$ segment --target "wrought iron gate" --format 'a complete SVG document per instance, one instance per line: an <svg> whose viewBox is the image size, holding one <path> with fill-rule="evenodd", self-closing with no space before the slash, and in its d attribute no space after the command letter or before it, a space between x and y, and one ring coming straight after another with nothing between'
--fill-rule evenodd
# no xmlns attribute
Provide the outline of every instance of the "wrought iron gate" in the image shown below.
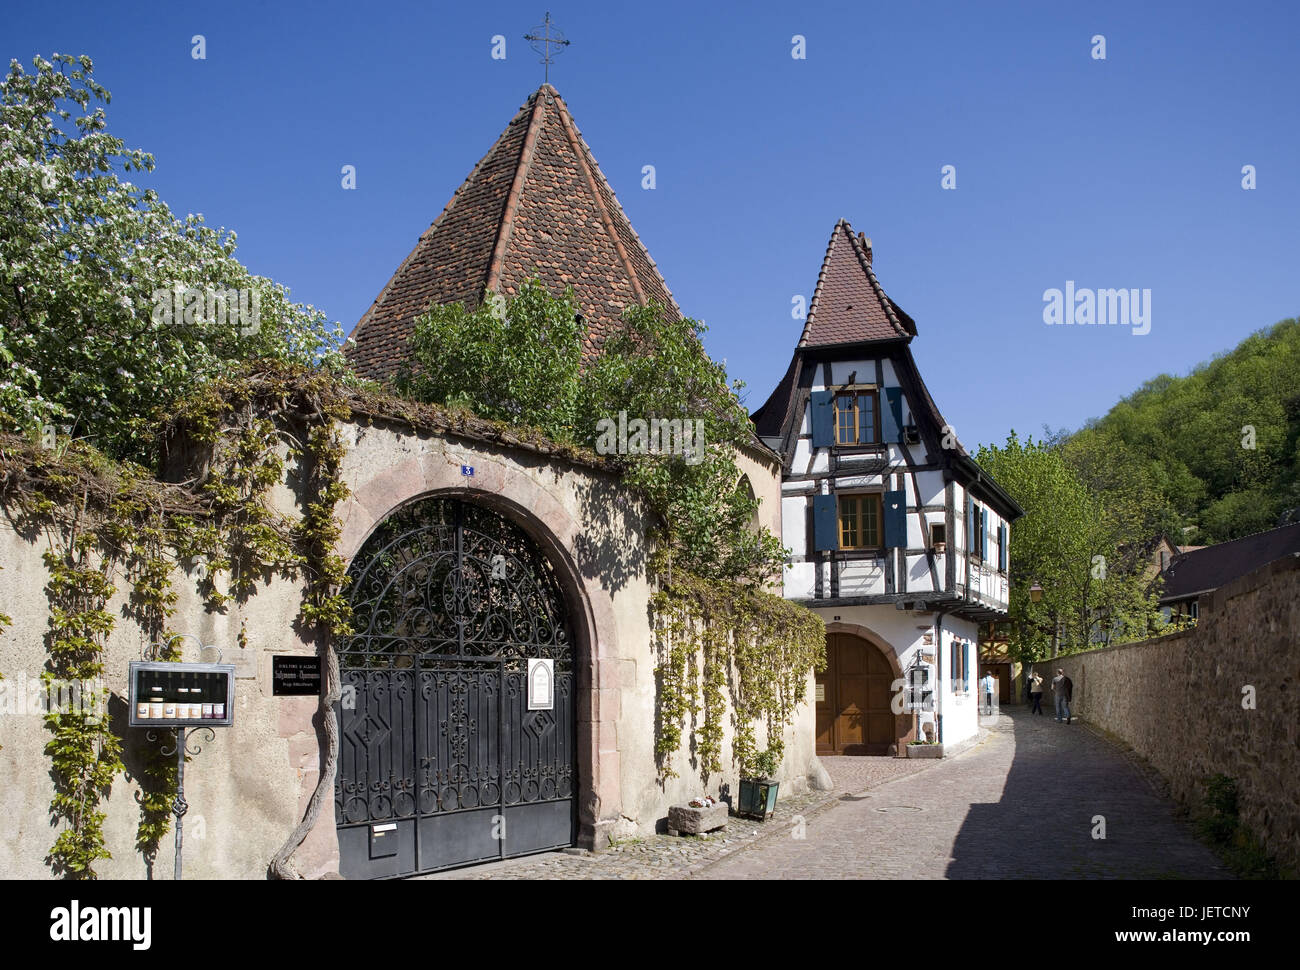
<svg viewBox="0 0 1300 970"><path fill-rule="evenodd" d="M340 639L338 648L343 690L339 706L340 752L335 791L341 874L349 879L407 875L573 845L576 822L574 680L571 631L558 581L548 561L521 529L491 510L452 499L433 498L414 503L389 517L367 541L349 569L354 634ZM530 658L553 660L552 710L529 710L527 665Z"/></svg>

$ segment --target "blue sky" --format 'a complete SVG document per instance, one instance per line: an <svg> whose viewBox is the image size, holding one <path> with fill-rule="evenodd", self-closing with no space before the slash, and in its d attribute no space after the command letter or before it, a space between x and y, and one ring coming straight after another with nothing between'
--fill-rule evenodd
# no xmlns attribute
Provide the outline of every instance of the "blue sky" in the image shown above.
<svg viewBox="0 0 1300 970"><path fill-rule="evenodd" d="M1160 372L1181 374L1260 328L1300 312L1296 245L1300 210L1300 74L1294 49L1300 18L1296 4L970 3L563 3L244 3L7 5L0 54L29 64L35 53L89 54L112 96L108 129L158 159L150 184L177 210L238 231L241 260L350 328L543 75L522 36L549 11L573 44L557 57L551 77L684 311L709 323L708 349L749 385L747 404L757 408L784 371L803 322L791 318L792 296L810 297L831 227L842 216L873 239L877 274L884 288L919 324L913 352L940 407L968 447L1051 426L1076 427ZM1043 292L1071 280L1079 287L1151 289L1151 332L1138 337L1127 327L1051 327L1043 324ZM340 168L356 165L357 190L341 189ZM495 34L508 38L505 61L490 57ZM1242 166L1256 166L1257 189L1242 189ZM940 188L944 165L956 166L956 190ZM206 37L206 60L190 57L195 33ZM641 189L641 169L656 166L656 189ZM806 59L791 58L793 35L806 37ZM1105 36L1106 60L1091 57L1095 34Z"/></svg>

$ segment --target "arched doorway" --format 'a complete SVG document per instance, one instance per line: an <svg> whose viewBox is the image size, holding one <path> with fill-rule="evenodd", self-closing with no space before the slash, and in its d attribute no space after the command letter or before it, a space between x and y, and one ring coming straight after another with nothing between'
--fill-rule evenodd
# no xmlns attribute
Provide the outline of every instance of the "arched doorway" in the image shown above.
<svg viewBox="0 0 1300 970"><path fill-rule="evenodd" d="M897 675L880 649L866 639L847 633L829 632L827 636L827 667L816 677L817 754L885 755L896 741L896 716L891 708L892 684Z"/></svg>
<svg viewBox="0 0 1300 970"><path fill-rule="evenodd" d="M353 879L415 874L573 845L576 824L575 693L572 629L556 571L528 535L499 512L452 498L434 497L413 502L387 517L366 540L349 569L354 634L338 639L343 696L339 704L340 750L335 792L341 875Z"/></svg>

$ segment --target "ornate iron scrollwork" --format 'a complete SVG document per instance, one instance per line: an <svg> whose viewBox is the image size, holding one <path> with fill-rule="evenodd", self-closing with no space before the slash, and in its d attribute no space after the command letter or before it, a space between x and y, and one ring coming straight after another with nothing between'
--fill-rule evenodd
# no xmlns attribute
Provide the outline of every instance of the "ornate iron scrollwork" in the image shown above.
<svg viewBox="0 0 1300 970"><path fill-rule="evenodd" d="M336 816L340 825L433 816L494 806L571 797L573 789L572 643L564 598L554 569L525 531L493 511L453 499L434 498L414 503L386 519L367 541L351 565L349 593L355 633L339 638L338 647L345 694L354 697L355 709L340 711L341 761L336 787ZM528 712L526 693L527 660L534 658L554 660L557 710Z"/></svg>
<svg viewBox="0 0 1300 970"><path fill-rule="evenodd" d="M523 662L532 657L554 659L557 671L571 669L571 648L563 598L553 568L522 529L491 510L450 499L429 499L398 511L379 527L353 561L349 591L355 634L340 639L339 650L344 668L447 667L446 661L502 660Z"/></svg>

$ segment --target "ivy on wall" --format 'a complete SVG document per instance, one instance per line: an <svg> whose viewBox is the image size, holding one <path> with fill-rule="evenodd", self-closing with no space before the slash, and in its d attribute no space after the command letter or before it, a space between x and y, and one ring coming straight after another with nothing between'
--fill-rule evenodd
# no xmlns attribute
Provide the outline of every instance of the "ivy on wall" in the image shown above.
<svg viewBox="0 0 1300 970"><path fill-rule="evenodd" d="M211 382L172 409L159 434L172 477L187 477L186 485L164 484L139 466L113 463L85 444L63 440L51 451L13 437L0 439L0 500L48 536L49 678L85 679L103 676L103 647L117 619L107 606L117 588L128 590L124 608L152 644L143 659L178 660L178 636L170 627L178 597L173 584L177 571L193 573L208 610L221 611L239 605L276 575L302 580L303 596L298 620L305 638L320 642L327 681L320 705L327 739L326 762L304 818L271 863L271 875L296 876L288 859L310 830L331 785L339 740L332 705L338 698L338 676L329 636L349 630L345 561L335 552L341 529L334 510L350 493L338 477L346 449L339 425L374 418L464 436L608 470L609 463L576 444L552 441L539 433L477 418L465 410L409 401L342 384L329 373L280 365L264 366ZM762 590L761 581L671 568L677 545L664 541L649 567L657 588L652 603L658 651L659 719L655 748L663 777L674 774L672 758L690 729L700 770L705 776L724 767L725 716L730 711L735 735L731 755L747 774L775 772L782 755L782 734L804 696L808 672L824 664L824 626L814 613ZM107 857L100 804L123 769L120 740L110 731L108 719L51 712L48 753L59 785L50 811L62 827L48 857L52 868L73 877L94 878L96 864ZM147 755L142 774L136 849L151 862L170 827L177 766L156 752ZM271 492L281 486L292 488L301 513L292 519L274 511ZM766 727L766 746L759 750L757 725Z"/></svg>
<svg viewBox="0 0 1300 970"><path fill-rule="evenodd" d="M344 449L334 423L348 416L344 392L326 377L282 367L260 370L209 385L173 412L167 431L185 428L211 451L200 485L194 488L160 484L139 466L115 464L82 443L62 441L53 451L10 436L0 442L0 496L21 524L45 533L50 619L46 684L102 681L104 645L117 620L108 607L122 577L129 592L124 608L153 645L144 659L179 661L178 636L166 629L177 600L171 576L185 564L200 563L200 589L210 610L242 602L275 573L301 576L305 584L300 619L305 628L327 634L346 629L349 608L339 589L345 581L344 564L333 550L340 532L333 509L348 493L337 477ZM95 864L110 857L103 835L100 804L123 769L121 739L110 730L105 689L92 702L48 711L45 719L52 736L46 748L57 787L50 813L60 829L47 858L55 872L75 878L96 878ZM151 861L171 823L170 809L176 792L176 765L155 750L145 757L136 848ZM268 492L285 479L284 453L296 460L304 514L293 523L271 509Z"/></svg>
<svg viewBox="0 0 1300 970"><path fill-rule="evenodd" d="M744 776L774 775L784 752L783 730L792 723L796 707L805 700L807 674L825 665L825 627L819 615L748 583L702 578L670 567L659 557L653 566L661 584L653 599L660 699L655 751L662 777L676 776L672 757L681 747L687 720L699 724L693 747L701 775L723 771L724 714L730 701L735 731L732 756ZM755 727L761 723L766 727L766 747L759 749Z"/></svg>

